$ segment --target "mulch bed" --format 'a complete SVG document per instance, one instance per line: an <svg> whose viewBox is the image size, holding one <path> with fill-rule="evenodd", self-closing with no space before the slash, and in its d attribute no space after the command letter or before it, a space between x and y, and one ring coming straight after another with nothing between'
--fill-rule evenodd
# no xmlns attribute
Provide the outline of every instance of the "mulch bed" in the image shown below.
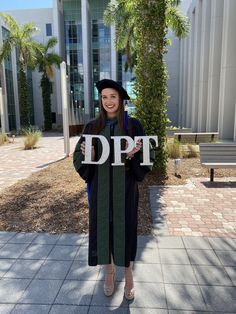
<svg viewBox="0 0 236 314"><path fill-rule="evenodd" d="M28 178L20 181L14 185L4 190L0 194L0 230L22 232L77 233L88 233L88 211L86 187L84 182L75 171L72 164L72 156L61 161L56 162L45 169L33 174ZM173 160L169 160L166 174L155 171L148 174L143 182L139 185L140 193L138 234L151 234L151 214L149 206L148 191L148 186L153 185L177 185L184 184L187 178L194 177L209 177L208 169L201 167L198 157L193 159L183 159L181 163L181 167L180 171L181 177L175 177L174 172ZM236 169L217 169L215 172L215 177L236 177Z"/></svg>

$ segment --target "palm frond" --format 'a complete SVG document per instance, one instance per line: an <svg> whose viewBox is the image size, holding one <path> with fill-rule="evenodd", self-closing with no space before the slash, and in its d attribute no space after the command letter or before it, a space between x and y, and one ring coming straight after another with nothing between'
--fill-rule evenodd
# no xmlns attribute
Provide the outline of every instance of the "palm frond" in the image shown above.
<svg viewBox="0 0 236 314"><path fill-rule="evenodd" d="M47 55L47 62L53 65L54 65L59 68L61 61L62 63L62 58L58 55L55 53L50 53L48 54Z"/></svg>
<svg viewBox="0 0 236 314"><path fill-rule="evenodd" d="M180 10L175 7L168 7L167 11L166 12L166 18L167 24L169 27L178 38L181 38L186 37L189 31L190 25L189 20Z"/></svg>
<svg viewBox="0 0 236 314"><path fill-rule="evenodd" d="M2 46L0 52L0 63L2 63L4 59L5 59L11 55L11 51L12 49L10 41L5 41Z"/></svg>
<svg viewBox="0 0 236 314"><path fill-rule="evenodd" d="M49 53L48 50L54 47L58 41L57 38L53 37L49 39L45 45L41 44L38 47L38 51L36 48L37 53L36 54L37 60L36 65L37 63L38 71L42 73L43 73L43 77L47 77L49 79L53 77L53 66L59 67L62 60L60 56L54 52Z"/></svg>
<svg viewBox="0 0 236 314"><path fill-rule="evenodd" d="M109 26L110 25L115 24L114 15L116 11L117 5L118 4L114 4L110 2L107 6L104 12L103 20L105 25Z"/></svg>
<svg viewBox="0 0 236 314"><path fill-rule="evenodd" d="M168 0L170 6L175 7L179 6L181 4L182 0Z"/></svg>
<svg viewBox="0 0 236 314"><path fill-rule="evenodd" d="M35 23L31 22L29 23L27 23L23 25L22 32L22 38L26 38L29 39L39 31L39 29L37 28Z"/></svg>
<svg viewBox="0 0 236 314"><path fill-rule="evenodd" d="M132 36L128 36L128 30L134 27L134 21L133 16L128 8L128 2L124 1L120 1L116 4L108 4L108 5L104 13L104 23L107 25L114 25L116 30L116 33L120 36L116 36L116 47L119 51L120 50L124 49L127 45L131 45L131 42L128 43L128 39L130 41L132 40Z"/></svg>
<svg viewBox="0 0 236 314"><path fill-rule="evenodd" d="M52 48L56 46L55 45L58 43L58 39L55 37L53 37L49 39L45 47L46 48L46 52L47 51Z"/></svg>
<svg viewBox="0 0 236 314"><path fill-rule="evenodd" d="M0 16L1 16L4 22L7 26L8 27L10 32L13 33L18 32L19 30L19 26L15 19L11 16L5 13L1 12L0 11Z"/></svg>
<svg viewBox="0 0 236 314"><path fill-rule="evenodd" d="M35 41L31 41L30 44L31 45L33 52L34 50L36 54L38 53L42 53L43 51L43 45Z"/></svg>
<svg viewBox="0 0 236 314"><path fill-rule="evenodd" d="M22 56L22 62L26 68L27 65L30 69L34 69L36 67L37 57L37 51L39 54L40 50L40 46L37 42L24 40L21 45L20 52Z"/></svg>

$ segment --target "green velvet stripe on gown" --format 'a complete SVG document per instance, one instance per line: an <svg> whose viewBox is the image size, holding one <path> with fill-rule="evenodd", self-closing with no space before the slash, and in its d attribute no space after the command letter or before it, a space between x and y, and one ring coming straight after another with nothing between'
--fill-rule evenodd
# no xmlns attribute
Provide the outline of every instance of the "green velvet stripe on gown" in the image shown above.
<svg viewBox="0 0 236 314"><path fill-rule="evenodd" d="M108 264L110 256L109 255L110 251L109 247L111 231L112 232L114 256L113 257L116 265L124 266L125 260L125 166L110 166L111 161L108 159L105 163L98 166L98 182L97 205L97 244L98 264ZM110 143L110 126L106 126L101 132L100 134L106 137ZM113 230L110 230L110 221L109 217L110 207L110 197L112 197L112 203L113 215L112 220ZM115 125L114 135L120 137L121 133L117 125ZM98 141L98 155L100 156L102 152L102 147L100 141ZM112 189L110 186L110 170L112 173Z"/></svg>

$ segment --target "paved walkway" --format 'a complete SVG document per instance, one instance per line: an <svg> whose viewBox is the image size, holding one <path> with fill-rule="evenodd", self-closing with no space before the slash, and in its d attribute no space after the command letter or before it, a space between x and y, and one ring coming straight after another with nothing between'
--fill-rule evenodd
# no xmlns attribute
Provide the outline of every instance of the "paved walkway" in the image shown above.
<svg viewBox="0 0 236 314"><path fill-rule="evenodd" d="M209 178L191 178L186 185L180 186L154 186L150 187L150 199L154 220L154 229L158 234L184 236L199 236L222 237L236 238L236 178L215 178L215 182L209 182Z"/></svg>
<svg viewBox="0 0 236 314"><path fill-rule="evenodd" d="M0 313L35 313L58 313L62 314L79 313L99 313L104 314L112 312L117 313L153 314L214 313L236 313L236 241L232 239L221 238L152 236L145 236L139 237L137 261L135 263L134 277L136 290L136 299L132 302L126 301L123 296L123 269L119 268L117 274L116 292L113 297L108 298L103 295L103 270L100 266L91 268L87 266L87 236L74 234L51 235L47 234L0 232L0 239Z"/></svg>
<svg viewBox="0 0 236 314"><path fill-rule="evenodd" d="M61 134L55 133L49 133L44 135L40 140L38 144L36 149L32 150L24 150L22 138L16 138L14 144L10 144L2 146L0 146L0 191L9 186L17 182L18 180L26 178L31 174L42 169L46 167L52 163L65 157L64 148L64 138ZM79 137L70 137L70 152L72 153L77 142Z"/></svg>

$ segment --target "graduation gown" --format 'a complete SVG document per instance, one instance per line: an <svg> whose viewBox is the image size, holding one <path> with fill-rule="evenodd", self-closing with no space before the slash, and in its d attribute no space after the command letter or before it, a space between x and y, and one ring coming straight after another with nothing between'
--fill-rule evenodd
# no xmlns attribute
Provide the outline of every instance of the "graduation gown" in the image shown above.
<svg viewBox="0 0 236 314"><path fill-rule="evenodd" d="M129 262L135 260L137 245L137 215L139 194L138 189L138 181L142 181L146 173L150 171L149 167L139 165L142 160L142 154L140 151L134 154L134 157L130 160L125 159L125 165L121 166L112 166L114 151L113 141L109 137L122 135L116 120L114 123L107 124L100 134L106 137L110 144L110 154L108 159L105 163L100 165L88 164L82 164L84 157L79 146L84 140L82 135L76 146L73 156L73 163L76 170L85 181L87 186L89 209L89 239L88 262L89 266L95 266L99 264L107 264L111 263L111 254L112 254L115 265L129 267ZM142 126L138 120L133 118L129 118L129 122L131 129L132 137L145 135ZM101 144L99 140L94 143L95 153L95 160L99 160L102 150ZM84 134L93 134L93 126L94 120L85 125Z"/></svg>

